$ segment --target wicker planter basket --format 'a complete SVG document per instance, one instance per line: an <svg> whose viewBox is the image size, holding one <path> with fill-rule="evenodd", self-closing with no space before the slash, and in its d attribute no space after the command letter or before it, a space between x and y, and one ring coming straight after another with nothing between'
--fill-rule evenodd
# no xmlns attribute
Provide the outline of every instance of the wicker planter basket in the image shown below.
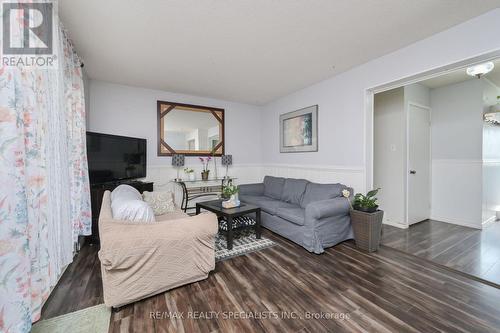
<svg viewBox="0 0 500 333"><path fill-rule="evenodd" d="M356 210L351 210L350 214L356 245L358 247L369 252L373 252L378 250L380 242L381 230L383 215L383 210L378 210L373 213L368 213Z"/></svg>

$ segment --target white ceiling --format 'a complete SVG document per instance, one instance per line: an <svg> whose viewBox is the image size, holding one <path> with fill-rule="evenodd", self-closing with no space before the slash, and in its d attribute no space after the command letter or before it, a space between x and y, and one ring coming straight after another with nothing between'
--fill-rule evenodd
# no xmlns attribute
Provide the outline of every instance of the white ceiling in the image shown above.
<svg viewBox="0 0 500 333"><path fill-rule="evenodd" d="M477 79L466 74L466 69L460 69L446 74L419 82L420 83L432 89L437 88L470 80ZM500 87L500 59L496 59L498 60L493 61L495 65L494 69L489 73L483 76L492 82L498 87Z"/></svg>
<svg viewBox="0 0 500 333"><path fill-rule="evenodd" d="M261 105L380 56L388 53L500 6L500 0L253 0L151 0L147 1L127 0L59 0L60 16L85 63L85 68L90 78L130 85Z"/></svg>

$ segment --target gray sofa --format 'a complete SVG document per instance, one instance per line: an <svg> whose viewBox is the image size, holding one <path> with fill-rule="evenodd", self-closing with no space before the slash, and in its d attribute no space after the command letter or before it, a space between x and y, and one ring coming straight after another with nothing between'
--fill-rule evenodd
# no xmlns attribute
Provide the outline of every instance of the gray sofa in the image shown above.
<svg viewBox="0 0 500 333"><path fill-rule="evenodd" d="M342 189L350 190L352 199L352 189L340 184L321 184L313 183L303 179L296 179L265 176L263 183L239 185L239 197L240 201L259 206L262 212L261 221L263 226L280 235L302 246L309 251L319 254L323 252L325 248L335 245L345 240L353 238L349 212L350 206L347 199L342 196Z"/></svg>

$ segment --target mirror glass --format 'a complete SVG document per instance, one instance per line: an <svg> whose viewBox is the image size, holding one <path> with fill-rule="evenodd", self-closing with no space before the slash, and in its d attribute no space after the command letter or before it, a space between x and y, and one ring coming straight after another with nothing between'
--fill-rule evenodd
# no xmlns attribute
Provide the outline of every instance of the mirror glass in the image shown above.
<svg viewBox="0 0 500 333"><path fill-rule="evenodd" d="M167 102L162 102L159 106L159 155L165 155L180 154L200 156L209 155L215 150L215 155L222 155L224 147L223 136L223 121L224 117L223 110L200 106L195 106L171 103Z"/></svg>

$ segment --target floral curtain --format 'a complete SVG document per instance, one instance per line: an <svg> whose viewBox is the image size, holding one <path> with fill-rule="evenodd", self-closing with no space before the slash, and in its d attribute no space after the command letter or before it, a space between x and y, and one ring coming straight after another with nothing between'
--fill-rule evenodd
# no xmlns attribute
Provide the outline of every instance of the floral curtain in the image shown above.
<svg viewBox="0 0 500 333"><path fill-rule="evenodd" d="M82 72L79 60L62 27L57 26L54 43L58 66L54 68L22 68L0 67L0 332L29 332L32 323L40 318L41 307L66 266L72 261L74 244L80 235L89 235L91 231L90 201L85 139L85 111Z"/></svg>

